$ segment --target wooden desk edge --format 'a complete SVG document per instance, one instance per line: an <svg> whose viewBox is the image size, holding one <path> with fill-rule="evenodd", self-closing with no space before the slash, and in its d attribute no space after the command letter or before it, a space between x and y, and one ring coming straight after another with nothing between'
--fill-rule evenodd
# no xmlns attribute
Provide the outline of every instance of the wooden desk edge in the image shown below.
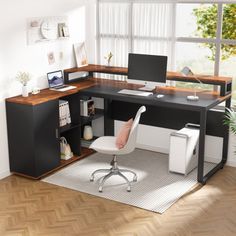
<svg viewBox="0 0 236 236"><path fill-rule="evenodd" d="M86 80L84 80L80 82L76 82L71 85L73 85L77 87L74 89L62 92L54 91L47 89L43 89L39 94L35 95L30 94L29 97L16 96L12 97L6 99L6 102L16 103L21 104L33 106L36 105L53 100L59 99L70 95L75 94L82 90L90 87L96 85L114 86L120 88L136 89L142 85L128 84L127 82L96 78L89 78ZM159 89L164 91L167 90L174 92L186 93L190 93L193 91L190 89L184 88L168 87L164 87L162 88L158 88L157 91ZM219 96L219 99L223 101L231 96L231 94L227 94L226 96L220 96L219 93L215 92L208 92L213 96Z"/></svg>

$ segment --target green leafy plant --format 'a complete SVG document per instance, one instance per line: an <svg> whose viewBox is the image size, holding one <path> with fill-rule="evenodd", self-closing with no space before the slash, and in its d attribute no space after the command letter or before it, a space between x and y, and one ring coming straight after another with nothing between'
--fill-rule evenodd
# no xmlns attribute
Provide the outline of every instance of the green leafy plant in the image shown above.
<svg viewBox="0 0 236 236"><path fill-rule="evenodd" d="M196 32L196 36L204 38L215 38L217 30L217 13L218 9L217 4L207 5L207 7L203 3L200 7L193 9L193 14L195 15L196 19L197 28ZM236 4L225 4L223 8L223 15L222 36L223 39L236 39ZM221 47L221 59L224 60L236 55L236 45L222 44ZM211 51L211 56L209 56L209 59L215 61L216 47L214 43L205 43L204 46L208 47Z"/></svg>
<svg viewBox="0 0 236 236"><path fill-rule="evenodd" d="M29 73L27 72L18 72L16 76L17 81L18 81L24 86L26 86L28 82L29 80L30 82L31 77Z"/></svg>
<svg viewBox="0 0 236 236"><path fill-rule="evenodd" d="M236 112L232 109L225 108L227 109L225 114L225 118L223 122L226 126L227 125L233 134L236 134Z"/></svg>

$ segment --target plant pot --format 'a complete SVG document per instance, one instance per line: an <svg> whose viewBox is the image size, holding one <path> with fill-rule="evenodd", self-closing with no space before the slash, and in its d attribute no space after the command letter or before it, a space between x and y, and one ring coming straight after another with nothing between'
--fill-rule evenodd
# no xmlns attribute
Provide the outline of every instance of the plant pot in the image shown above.
<svg viewBox="0 0 236 236"><path fill-rule="evenodd" d="M24 97L28 97L28 87L25 85L23 85L22 88L22 96Z"/></svg>

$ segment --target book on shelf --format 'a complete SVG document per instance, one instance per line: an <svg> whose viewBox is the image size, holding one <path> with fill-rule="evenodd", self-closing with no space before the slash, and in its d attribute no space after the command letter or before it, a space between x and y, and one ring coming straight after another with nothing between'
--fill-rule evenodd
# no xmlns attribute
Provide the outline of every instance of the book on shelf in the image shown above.
<svg viewBox="0 0 236 236"><path fill-rule="evenodd" d="M92 144L92 140L87 140L81 139L81 146L83 147L90 148L88 147Z"/></svg>
<svg viewBox="0 0 236 236"><path fill-rule="evenodd" d="M87 117L95 115L95 110L94 101L91 99L87 100L80 100L80 110L81 116L85 116Z"/></svg>
<svg viewBox="0 0 236 236"><path fill-rule="evenodd" d="M59 100L59 119L60 127L64 126L71 123L71 119L69 105L68 101L64 100Z"/></svg>

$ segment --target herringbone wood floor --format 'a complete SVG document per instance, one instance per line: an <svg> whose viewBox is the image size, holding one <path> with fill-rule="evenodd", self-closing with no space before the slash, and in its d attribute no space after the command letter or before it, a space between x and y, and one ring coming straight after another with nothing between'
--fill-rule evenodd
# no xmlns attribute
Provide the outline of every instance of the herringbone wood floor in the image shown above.
<svg viewBox="0 0 236 236"><path fill-rule="evenodd" d="M56 186L43 182L26 179L22 177L12 176L6 178L0 181L0 236L11 235L37 236L78 235L110 236L117 235L121 236L132 235L138 236L161 235L181 236L190 235L205 236L209 235L220 236L225 236L236 235L236 168L226 167L220 171L203 187L199 187L186 195L162 215L108 200Z"/></svg>

